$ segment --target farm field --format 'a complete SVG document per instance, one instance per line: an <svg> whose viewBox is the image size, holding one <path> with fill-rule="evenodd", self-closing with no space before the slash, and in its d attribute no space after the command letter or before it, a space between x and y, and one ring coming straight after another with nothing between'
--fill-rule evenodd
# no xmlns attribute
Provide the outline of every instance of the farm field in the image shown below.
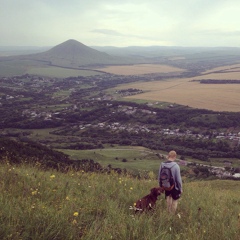
<svg viewBox="0 0 240 240"><path fill-rule="evenodd" d="M97 70L103 71L108 73L122 75L137 75L155 73L166 73L179 72L183 72L186 70L179 68L166 65L154 64L136 64L138 65L133 65L109 66L104 68L96 69Z"/></svg>
<svg viewBox="0 0 240 240"><path fill-rule="evenodd" d="M94 71L88 70L84 70L70 69L58 67L44 67L40 68L32 68L27 71L28 74L33 74L45 76L52 77L61 77L63 78L73 76L71 77L82 76L89 76L101 74L101 73Z"/></svg>
<svg viewBox="0 0 240 240"><path fill-rule="evenodd" d="M77 160L86 159L91 159L99 163L106 168L109 164L114 168L125 168L128 170L135 172L151 171L157 174L159 167L161 161L164 161L164 159L160 159L156 154L160 154L167 157L167 152L161 151L155 151L144 147L138 146L121 146L107 147L107 146L103 149L80 150L62 149L56 149L68 155L73 159ZM185 158L186 161L210 166L210 165L215 166L221 167L225 167L224 161L227 159L218 158L211 158L209 162L199 160L188 157L189 158ZM232 162L232 167L239 167L239 159L232 158L227 160ZM181 169L184 169L184 166L181 166Z"/></svg>
<svg viewBox="0 0 240 240"><path fill-rule="evenodd" d="M226 72L204 74L196 77L190 78L181 78L171 79L164 81L159 81L136 83L127 84L119 86L115 89L137 88L142 90L146 92L138 95L124 97L129 100L132 99L137 99L153 101L160 101L179 104L201 109L207 109L217 111L229 111L236 112L240 111L240 84L201 84L198 82L192 82L192 80L210 79L227 80L239 80L240 76L240 72L236 71L232 72L224 71Z"/></svg>
<svg viewBox="0 0 240 240"><path fill-rule="evenodd" d="M58 149L68 155L72 158L77 160L84 159L92 159L97 162L99 162L102 166L106 167L110 164L113 168L125 168L132 171L140 171L144 170L150 171L154 171L157 173L160 163L160 159L156 155L156 153L146 148L142 147L138 147L120 146L122 147L106 148L102 149L82 150L64 150Z"/></svg>
<svg viewBox="0 0 240 240"><path fill-rule="evenodd" d="M235 64L233 65L228 65L215 68L205 71L204 74L212 73L215 72L219 72L219 71L223 72L236 71L240 71L240 64Z"/></svg>

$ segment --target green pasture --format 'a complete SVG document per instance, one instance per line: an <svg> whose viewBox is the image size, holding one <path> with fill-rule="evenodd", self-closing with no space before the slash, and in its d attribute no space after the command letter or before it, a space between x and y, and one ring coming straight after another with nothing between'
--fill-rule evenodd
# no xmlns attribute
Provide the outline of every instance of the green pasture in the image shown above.
<svg viewBox="0 0 240 240"><path fill-rule="evenodd" d="M87 76L92 76L102 74L100 73L95 71L89 70L82 70L72 69L57 67L43 67L39 68L37 67L33 67L35 68L31 68L26 72L29 74L34 74L43 76L54 77L64 78L68 77Z"/></svg>
<svg viewBox="0 0 240 240"><path fill-rule="evenodd" d="M49 111L49 110L54 112L62 110L67 107L71 106L71 104L55 104L53 105L37 105L36 108L39 109L44 109L48 111ZM64 96L63 94L62 96Z"/></svg>
<svg viewBox="0 0 240 240"><path fill-rule="evenodd" d="M21 75L26 74L29 69L37 67L44 68L45 65L46 67L46 63L32 60L11 60L7 61L4 61L0 62L0 76L8 76Z"/></svg>
<svg viewBox="0 0 240 240"><path fill-rule="evenodd" d="M214 166L224 167L225 165L224 161L225 162L228 161L232 163L231 167L240 167L240 159L234 158L210 158L210 163ZM208 163L209 165L209 162Z"/></svg>
<svg viewBox="0 0 240 240"><path fill-rule="evenodd" d="M54 97L68 97L70 95L71 91L69 90L61 90L59 91L54 93L53 96Z"/></svg>
<svg viewBox="0 0 240 240"><path fill-rule="evenodd" d="M215 114L205 114L192 118L192 120L197 122L198 121L207 122L211 122L213 123L217 121L217 115Z"/></svg>
<svg viewBox="0 0 240 240"><path fill-rule="evenodd" d="M48 140L46 141L51 141L55 142L56 140L60 138L62 139L64 137L56 135L49 133L54 130L55 130L55 128L37 129L27 129L23 131L22 129L8 128L4 130L7 134L12 135L20 134L25 132L29 134L30 135L27 135L28 138L36 142L43 141Z"/></svg>
<svg viewBox="0 0 240 240"><path fill-rule="evenodd" d="M136 171L149 171L158 170L160 163L160 159L156 155L156 153L146 148L142 147L138 147L120 146L122 147L106 148L102 149L84 150L60 150L74 159L92 159L97 162L106 167L106 166L110 165L115 168L125 168L129 170Z"/></svg>
<svg viewBox="0 0 240 240"><path fill-rule="evenodd" d="M129 98L126 96L123 97L116 93L116 90L119 90L119 87L115 88L113 88L106 90L106 94L107 93L111 95L120 101L131 102L133 102L139 104L152 104L152 107L157 108L164 109L168 108L171 103L167 102L157 101L141 99L141 94L136 94L135 97L137 98ZM128 88L128 84L122 84L121 86L122 88L120 89L126 89ZM177 104L173 104L178 107L182 107L184 106Z"/></svg>
<svg viewBox="0 0 240 240"><path fill-rule="evenodd" d="M165 161L167 158L160 159L156 155L157 153L161 155L166 156L168 152L160 151L156 151L142 147L124 146L117 146L113 147L106 147L103 149L79 150L61 149L57 149L68 155L73 159L77 160L86 159L91 159L99 163L103 166L107 167L106 166L110 165L114 168L125 168L128 170L136 172L147 171L152 171L157 172L161 161ZM225 167L226 166L224 162L227 160L232 162L232 167L239 167L240 160L231 158L232 159L218 158L210 159L210 161L203 161L195 159L189 157L185 157L185 160L194 163L209 166ZM182 170L186 168L184 166L180 166Z"/></svg>
<svg viewBox="0 0 240 240"><path fill-rule="evenodd" d="M8 76L19 75L26 73L25 72L24 68L20 67L21 66L15 67L17 66L12 66L4 62L0 62L0 76L4 77Z"/></svg>
<svg viewBox="0 0 240 240"><path fill-rule="evenodd" d="M154 104L152 105L151 106L151 107L163 109L168 108L171 103L172 105L172 103L157 101L148 100L138 99L133 99L125 97L124 97L119 100L129 102L134 102L140 104ZM179 106L181 105L176 105Z"/></svg>

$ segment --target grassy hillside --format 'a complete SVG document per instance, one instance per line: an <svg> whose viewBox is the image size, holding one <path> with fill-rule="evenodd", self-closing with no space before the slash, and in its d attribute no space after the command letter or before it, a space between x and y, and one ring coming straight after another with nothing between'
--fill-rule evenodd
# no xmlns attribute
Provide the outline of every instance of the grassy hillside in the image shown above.
<svg viewBox="0 0 240 240"><path fill-rule="evenodd" d="M142 239L146 240L161 239L220 239L238 240L240 233L240 223L238 217L240 213L240 198L239 194L240 182L226 181L196 182L185 182L183 195L180 202L177 215L169 216L166 211L166 204L164 200L164 196L160 196L154 212L140 215L136 215L128 208L138 199L149 193L150 189L157 185L156 176L150 172L151 180L139 180L126 176L122 176L114 174L101 174L70 171L66 173L57 172L53 170L47 171L40 170L38 166L20 165L11 165L7 162L0 164L0 189L1 193L0 200L0 239L97 239L101 240L112 239Z"/></svg>

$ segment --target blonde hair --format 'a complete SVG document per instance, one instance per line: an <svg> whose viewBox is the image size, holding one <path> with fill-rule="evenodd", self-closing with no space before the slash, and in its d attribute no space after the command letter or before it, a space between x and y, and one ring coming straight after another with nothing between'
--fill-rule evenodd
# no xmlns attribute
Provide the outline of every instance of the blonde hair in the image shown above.
<svg viewBox="0 0 240 240"><path fill-rule="evenodd" d="M168 153L168 158L176 158L177 154L176 151L173 150Z"/></svg>

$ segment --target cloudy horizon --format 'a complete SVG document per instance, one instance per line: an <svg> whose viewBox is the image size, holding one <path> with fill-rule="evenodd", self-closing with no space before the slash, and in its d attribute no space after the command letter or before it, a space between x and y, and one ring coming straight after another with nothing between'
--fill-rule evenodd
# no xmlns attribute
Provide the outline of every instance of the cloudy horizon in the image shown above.
<svg viewBox="0 0 240 240"><path fill-rule="evenodd" d="M0 46L53 46L70 39L74 39L88 46L114 46L118 47L135 46L172 46L195 47L240 47L240 17L238 10L240 7L240 1L234 0L186 0L182 2L178 0L151 0L147 1L139 0L70 0L33 0L0 0L2 11L0 15L0 29L1 33Z"/></svg>

